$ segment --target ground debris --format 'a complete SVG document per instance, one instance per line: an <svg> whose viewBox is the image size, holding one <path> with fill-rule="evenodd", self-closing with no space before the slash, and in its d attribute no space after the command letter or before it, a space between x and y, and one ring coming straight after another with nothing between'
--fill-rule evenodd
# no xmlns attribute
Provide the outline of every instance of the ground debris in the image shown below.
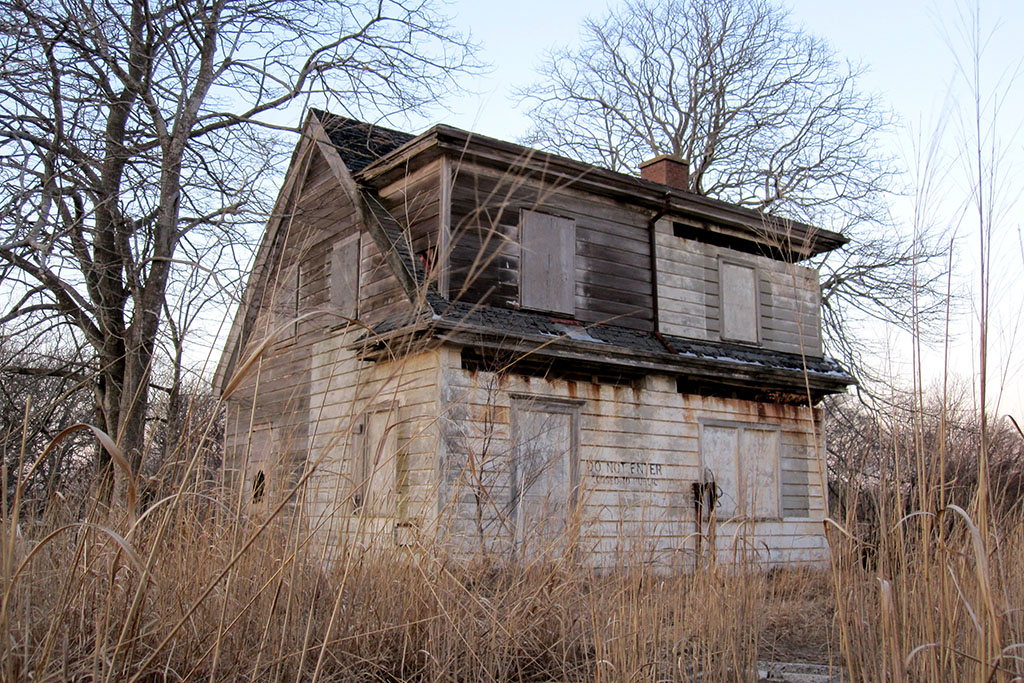
<svg viewBox="0 0 1024 683"><path fill-rule="evenodd" d="M841 683L845 680L840 668L826 665L814 664L758 661L758 681L786 683Z"/></svg>

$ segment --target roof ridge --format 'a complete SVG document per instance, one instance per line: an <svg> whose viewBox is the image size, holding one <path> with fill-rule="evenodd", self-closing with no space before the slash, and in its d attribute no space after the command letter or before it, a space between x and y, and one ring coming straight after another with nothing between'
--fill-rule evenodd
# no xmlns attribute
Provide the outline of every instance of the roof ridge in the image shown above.
<svg viewBox="0 0 1024 683"><path fill-rule="evenodd" d="M414 134L328 112L311 106L308 111L318 119L349 171L355 174L378 159L403 146L415 138Z"/></svg>
<svg viewBox="0 0 1024 683"><path fill-rule="evenodd" d="M342 124L353 124L374 130L396 135L403 136L415 137L415 134L375 123L343 115L338 114L316 107L309 107L308 111L314 114L320 119L323 124L338 122Z"/></svg>

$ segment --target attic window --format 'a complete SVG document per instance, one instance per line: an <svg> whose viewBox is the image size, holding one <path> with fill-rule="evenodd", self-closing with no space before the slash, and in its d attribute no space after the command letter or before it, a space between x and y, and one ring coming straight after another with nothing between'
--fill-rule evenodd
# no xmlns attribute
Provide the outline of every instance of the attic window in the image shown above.
<svg viewBox="0 0 1024 683"><path fill-rule="evenodd" d="M575 220L529 210L522 210L520 218L520 304L522 308L557 313L569 316L575 315Z"/></svg>
<svg viewBox="0 0 1024 683"><path fill-rule="evenodd" d="M355 233L344 238L334 245L331 256L330 287L330 299L333 309L342 316L354 320L358 314L360 251L360 233Z"/></svg>

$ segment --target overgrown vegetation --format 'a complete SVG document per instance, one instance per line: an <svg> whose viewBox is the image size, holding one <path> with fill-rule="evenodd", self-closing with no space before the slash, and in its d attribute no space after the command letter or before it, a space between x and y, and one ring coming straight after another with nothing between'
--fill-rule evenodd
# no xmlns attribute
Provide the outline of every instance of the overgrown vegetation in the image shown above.
<svg viewBox="0 0 1024 683"><path fill-rule="evenodd" d="M755 566L651 566L640 554L621 558L622 571L595 573L568 555L522 564L455 558L444 543L397 547L370 543L326 547L296 507L283 505L261 517L248 502L248 492L229 491L202 462L211 455L198 440L183 447L146 493L130 490L110 509L86 489L50 495L45 487L29 487L31 464L21 464L21 484L4 498L0 669L5 680L571 680L753 680L759 659L810 661L845 666L853 680L1011 680L1024 674L1024 621L1019 596L1024 594L1024 533L1018 496L1023 440L1014 429L988 439L993 486L1007 494L991 497L987 534L979 529L970 473L977 452L977 420L960 405L946 405L943 431L933 414L894 413L893 420L835 425L831 442L852 457L834 487L840 498L827 525L832 548L831 568L768 570ZM301 499L301 484L290 499Z"/></svg>

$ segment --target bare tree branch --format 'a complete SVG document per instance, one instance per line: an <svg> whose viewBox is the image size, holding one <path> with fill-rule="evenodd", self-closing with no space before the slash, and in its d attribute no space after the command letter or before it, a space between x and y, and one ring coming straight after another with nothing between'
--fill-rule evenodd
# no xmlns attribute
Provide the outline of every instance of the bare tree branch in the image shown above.
<svg viewBox="0 0 1024 683"><path fill-rule="evenodd" d="M258 119L309 96L343 110L378 117L428 106L454 86L457 75L476 68L472 46L452 30L430 0L159 0L0 0L0 174L5 188L0 200L0 296L6 298L3 321L7 337L55 315L89 343L89 366L97 368L97 426L118 438L136 470L141 462L150 379L168 316L175 315L169 361L180 364L182 346L203 304L223 296L210 272L237 269L236 256L223 245L250 246L248 229L270 205L263 180L285 157L268 132L279 124Z"/></svg>

